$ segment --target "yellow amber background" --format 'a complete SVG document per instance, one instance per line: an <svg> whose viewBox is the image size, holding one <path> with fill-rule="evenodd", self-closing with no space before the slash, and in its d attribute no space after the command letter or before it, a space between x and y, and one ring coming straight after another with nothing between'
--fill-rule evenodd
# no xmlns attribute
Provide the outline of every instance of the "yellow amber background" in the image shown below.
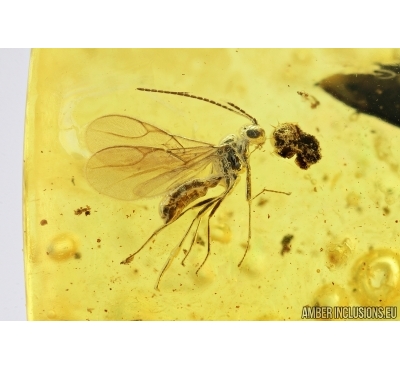
<svg viewBox="0 0 400 370"><path fill-rule="evenodd" d="M375 62L393 63L400 55L396 50L363 50L163 49L99 49L48 49L32 51L28 96L25 141L25 263L28 319L33 320L299 320L304 305L400 305L400 255L399 151L400 129L374 117L354 114L354 110L331 97L314 84L334 73L371 72ZM141 92L136 87L184 91L221 101L233 102L257 118L269 137L277 123L296 122L305 131L318 137L322 150L322 160L307 171L299 169L293 161L276 156L269 141L251 155L253 195L265 188L293 193L289 196L269 192L253 200L252 246L241 268L236 267L243 254L247 231L247 205L245 199L245 175L212 219L212 253L197 277L195 271L205 256L206 246L196 243L184 266L180 263L185 253L181 251L163 277L159 292L153 289L159 273L194 216L190 213L163 231L127 267L119 263L137 249L161 223L158 211L159 197L132 202L114 199L98 193L85 179L85 164L90 155L84 140L85 129L91 121L103 115L118 114L135 117L172 133L215 144L228 134L236 133L248 120L210 104L182 97ZM320 105L315 109L296 92L304 91L318 99ZM290 252L281 255L282 237L293 233ZM205 225L200 228L200 237L206 241Z"/></svg>

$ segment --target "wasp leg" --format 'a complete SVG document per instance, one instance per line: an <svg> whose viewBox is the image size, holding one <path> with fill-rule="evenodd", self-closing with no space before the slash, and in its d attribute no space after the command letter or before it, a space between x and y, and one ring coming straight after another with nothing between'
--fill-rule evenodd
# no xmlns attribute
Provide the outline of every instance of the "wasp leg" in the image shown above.
<svg viewBox="0 0 400 370"><path fill-rule="evenodd" d="M153 238L161 231L172 223L171 221L171 223L167 223L163 225L153 232L151 235L140 248L133 253L120 263L120 264L124 264L126 265L133 261L135 255L139 253L149 242L152 238ZM189 208L180 214L173 222L175 222L187 212L194 208L202 206L202 205L212 203L213 199L214 200L219 198L217 197L213 198L210 198L198 203L192 207Z"/></svg>
<svg viewBox="0 0 400 370"><path fill-rule="evenodd" d="M209 256L210 252L210 220L211 218L219 207L221 203L225 197L227 193L225 193L218 199L217 199L209 215L208 214L208 218L207 223L208 221L207 230L207 246L208 246L207 250L207 254L205 258L199 268L197 269L196 274L197 276L200 269L201 269L207 260Z"/></svg>
<svg viewBox="0 0 400 370"><path fill-rule="evenodd" d="M253 200L262 194L266 192L281 193L279 194L291 195L291 192L287 192L272 190L264 188L262 191L261 191L250 200Z"/></svg>
<svg viewBox="0 0 400 370"><path fill-rule="evenodd" d="M198 229L202 219L202 217L200 217L197 224L192 240L189 248L188 251L185 256L182 260L181 262L182 266L186 266L185 265L184 263L186 259L191 251L194 244L196 240L198 232Z"/></svg>
<svg viewBox="0 0 400 370"><path fill-rule="evenodd" d="M246 172L246 197L248 204L248 236L245 253L244 254L240 262L239 262L238 266L239 268L242 264L246 256L249 249L250 249L251 233L251 212L252 208L251 183L251 170L249 161L247 161Z"/></svg>
<svg viewBox="0 0 400 370"><path fill-rule="evenodd" d="M164 224L155 231L153 233L139 249L135 252L129 256L124 260L121 262L120 263L120 264L124 264L126 265L133 261L135 255L139 253L148 243L152 238L156 236L159 232L169 225L170 224Z"/></svg>
<svg viewBox="0 0 400 370"><path fill-rule="evenodd" d="M168 259L160 273L156 283L155 288L157 291L162 277L167 269L171 264L174 259L178 253L183 243L190 231L193 225L197 220L199 221L196 228L196 234L203 215L215 202L219 200L218 196L217 198L211 198L201 202L188 209L184 213L196 207L203 205L204 207L198 212L196 216L191 223L183 237L180 242L178 246L173 249ZM193 245L193 240L192 243Z"/></svg>

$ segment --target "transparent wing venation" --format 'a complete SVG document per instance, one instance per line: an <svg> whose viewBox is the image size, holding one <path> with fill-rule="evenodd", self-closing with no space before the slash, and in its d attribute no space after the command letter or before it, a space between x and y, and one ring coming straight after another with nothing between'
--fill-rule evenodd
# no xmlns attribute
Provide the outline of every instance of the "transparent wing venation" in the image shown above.
<svg viewBox="0 0 400 370"><path fill-rule="evenodd" d="M153 147L163 149L178 149L202 146L212 146L204 142L189 139L176 135L172 135L152 125L131 117L116 115L110 115L101 117L93 121L88 127L86 131L86 142L91 152L94 153L106 148L118 146L142 146Z"/></svg>
<svg viewBox="0 0 400 370"><path fill-rule="evenodd" d="M196 177L204 171L210 173L212 164L217 159L216 152L218 148L209 144L170 134L154 126L130 117L114 116L101 117L92 122L88 127L86 137L89 148L94 153L87 163L86 174L89 183L99 192L118 199L133 200L141 198L152 197L166 193L171 188Z"/></svg>

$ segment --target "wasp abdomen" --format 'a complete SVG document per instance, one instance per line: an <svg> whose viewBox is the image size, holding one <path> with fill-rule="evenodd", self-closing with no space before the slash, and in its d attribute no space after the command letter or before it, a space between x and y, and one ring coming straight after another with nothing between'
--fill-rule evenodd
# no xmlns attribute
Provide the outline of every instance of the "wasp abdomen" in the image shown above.
<svg viewBox="0 0 400 370"><path fill-rule="evenodd" d="M218 185L222 179L221 175L216 177L212 177L205 179L196 179L186 182L170 192L162 201L160 204L160 214L165 223L166 224L174 221L190 203L207 194L208 189Z"/></svg>

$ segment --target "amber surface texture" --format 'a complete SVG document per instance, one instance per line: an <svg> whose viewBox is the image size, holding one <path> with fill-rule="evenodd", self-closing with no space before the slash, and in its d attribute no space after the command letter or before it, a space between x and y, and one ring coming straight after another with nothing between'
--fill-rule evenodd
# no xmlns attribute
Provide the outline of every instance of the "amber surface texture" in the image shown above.
<svg viewBox="0 0 400 370"><path fill-rule="evenodd" d="M377 67L374 63L393 64L400 59L399 50L249 49L38 49L32 51L26 115L24 177L25 268L28 320L301 320L304 306L351 306L398 307L400 302L400 129L375 117L359 113L323 91L316 83L338 73L367 73ZM250 119L213 104L184 96L143 91L136 88L188 92L232 107L232 103L251 115L265 131L266 140L264 146L250 146L252 203L250 248L239 268L247 244L249 211L246 195L246 172L239 173L239 181L223 201L210 220L210 253L206 263L208 227L206 211L194 239L196 222L181 245L181 241L200 208L190 210L156 234L130 262L122 265L163 223L159 210L166 193L181 185L179 155L173 162L169 151L173 141L160 145L160 136L171 134L217 146L230 134L238 135L242 127L251 124ZM292 123L301 129L305 139L316 138L321 152L310 163L297 159L286 149L277 154L272 141L274 129L285 123ZM196 202L223 193L224 187L214 179L195 183L209 191ZM210 167L197 166L190 178L206 179L210 175ZM160 169L175 166L168 177L156 182L155 161ZM97 119L109 115L135 118L130 121L106 121L90 126ZM131 135L147 137L139 149L126 138ZM159 275L166 265L159 286L155 289ZM186 188L175 192L189 194L192 190ZM137 187L138 172L144 180ZM265 188L276 191L259 193Z"/></svg>

